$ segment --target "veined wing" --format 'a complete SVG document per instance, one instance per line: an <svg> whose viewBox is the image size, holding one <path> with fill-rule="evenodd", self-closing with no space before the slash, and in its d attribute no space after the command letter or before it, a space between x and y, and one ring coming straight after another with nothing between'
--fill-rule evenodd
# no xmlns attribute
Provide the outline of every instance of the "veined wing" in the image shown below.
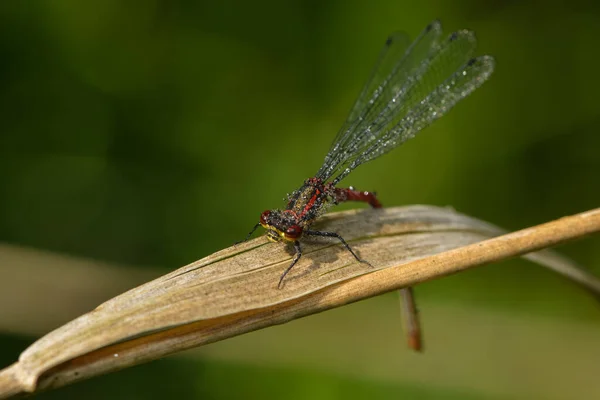
<svg viewBox="0 0 600 400"><path fill-rule="evenodd" d="M399 61L405 55L410 44L410 40L407 34L403 32L394 32L388 38L368 79L350 112L345 123L334 140L332 144L339 143L343 136L348 134L349 129L356 126L365 119L368 113L373 109L374 99L384 96L385 83L394 73L398 73Z"/></svg>
<svg viewBox="0 0 600 400"><path fill-rule="evenodd" d="M453 33L444 42L438 43L442 28L435 22L426 29L397 62L391 72L373 93L363 112L356 114L360 116L338 135L317 176L325 180L337 173L333 183L337 183L357 166L391 150L410 138L444 114L461 99L465 97L487 79L495 66L491 57L472 58L476 45L474 33L465 30ZM436 38L427 40L428 36Z"/></svg>
<svg viewBox="0 0 600 400"><path fill-rule="evenodd" d="M316 175L324 180L328 179L342 162L354 143L367 138L366 127L396 95L398 83L402 83L409 76L413 74L420 64L439 43L442 31L440 22L436 20L429 24L410 46L408 37L405 33L397 32L389 36L384 46L367 82L355 103L346 121L335 138L320 170Z"/></svg>
<svg viewBox="0 0 600 400"><path fill-rule="evenodd" d="M477 88L487 80L493 71L495 64L493 57L489 56L481 56L471 59L441 84L433 89L428 95L412 107L408 111L397 123L379 134L378 139L362 150L358 156L354 157L353 161L346 163L347 167L332 181L334 185L340 181L357 166L362 164L388 152L413 137L421 130L427 127L434 121L444 115L457 103Z"/></svg>

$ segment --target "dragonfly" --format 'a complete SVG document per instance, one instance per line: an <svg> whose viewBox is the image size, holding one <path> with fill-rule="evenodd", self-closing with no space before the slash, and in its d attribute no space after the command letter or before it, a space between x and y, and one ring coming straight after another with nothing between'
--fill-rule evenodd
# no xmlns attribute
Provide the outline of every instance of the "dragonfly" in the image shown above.
<svg viewBox="0 0 600 400"><path fill-rule="evenodd" d="M374 192L356 190L351 186L346 188L338 187L339 183L358 166L381 156L402 144L445 114L459 102L484 83L492 74L495 64L493 57L486 55L475 57L476 43L475 33L468 30L459 30L443 38L441 23L436 20L429 24L411 44L406 33L396 32L388 37L368 80L354 104L347 119L337 134L320 168L314 176L305 180L299 188L290 194L285 208L261 212L259 221L248 235L246 241L261 226L266 229L266 235L269 241L293 244L295 251L294 257L280 277L278 287L282 288L285 278L302 256L301 237L323 237L336 239L350 252L357 262L370 264L358 256L342 236L335 232L312 230L311 226L330 206L349 201L365 202L374 208L383 207ZM406 311L410 347L417 350L421 348L420 329L412 288L400 289Z"/></svg>

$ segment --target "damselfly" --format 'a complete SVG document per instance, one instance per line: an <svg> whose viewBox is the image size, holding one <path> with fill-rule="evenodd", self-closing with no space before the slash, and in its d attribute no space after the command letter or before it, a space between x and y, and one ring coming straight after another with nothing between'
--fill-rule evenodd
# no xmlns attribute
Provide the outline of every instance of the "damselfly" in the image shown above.
<svg viewBox="0 0 600 400"><path fill-rule="evenodd" d="M411 44L405 33L394 33L388 38L371 75L351 110L347 119L334 140L323 164L314 177L308 179L289 196L286 208L282 210L267 210L262 213L259 222L248 235L246 239L260 226L265 227L268 240L276 242L293 243L296 255L280 277L278 288L302 255L300 237L330 237L339 240L358 262L369 263L360 258L338 233L311 230L310 226L329 206L348 201L362 201L377 209L382 206L373 192L359 191L352 188L338 188L337 184L358 166L388 152L413 137L421 130L446 113L459 101L471 93L488 79L494 68L494 59L489 56L474 57L476 39L473 32L466 30L456 31L443 40L440 21L433 21ZM402 293L407 301L412 304L412 295L409 288Z"/></svg>

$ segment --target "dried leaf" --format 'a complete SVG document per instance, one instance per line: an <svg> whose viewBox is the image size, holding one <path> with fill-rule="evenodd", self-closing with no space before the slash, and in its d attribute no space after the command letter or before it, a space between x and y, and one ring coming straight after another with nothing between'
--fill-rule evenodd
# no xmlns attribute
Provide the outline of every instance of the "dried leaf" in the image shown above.
<svg viewBox="0 0 600 400"><path fill-rule="evenodd" d="M409 206L384 209L339 212L324 216L314 228L340 233L360 255L375 267L359 263L338 243L328 241L304 242L304 255L286 279L283 289L277 289L278 279L293 257L293 250L279 243L270 243L263 237L225 249L103 303L99 307L46 335L23 352L18 362L0 372L0 397L62 386L68 383L154 359L179 351L290 320L419 282L512 256L520 255L600 230L600 210L595 210L482 242L503 233L499 228L449 209L425 206ZM543 251L525 256L565 275L596 294L600 292L600 281L581 270L568 260L550 251Z"/></svg>

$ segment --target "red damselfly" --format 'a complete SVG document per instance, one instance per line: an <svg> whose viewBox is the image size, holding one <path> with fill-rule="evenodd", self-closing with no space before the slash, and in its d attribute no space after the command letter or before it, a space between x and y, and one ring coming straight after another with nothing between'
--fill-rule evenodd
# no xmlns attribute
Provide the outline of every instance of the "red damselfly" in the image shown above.
<svg viewBox="0 0 600 400"><path fill-rule="evenodd" d="M433 21L411 44L405 33L394 33L388 38L371 75L355 103L347 119L334 140L323 164L315 176L306 180L301 187L288 196L287 206L282 210L269 210L262 213L259 221L248 235L246 241L259 226L265 227L268 240L294 244L295 256L280 278L278 287L282 286L284 279L303 254L299 239L303 237L326 237L338 239L358 262L369 263L359 257L338 233L311 230L310 226L329 206L348 201L362 201L375 208L382 207L374 193L347 188L337 188L338 183L358 166L390 151L415 135L447 112L459 101L467 96L488 79L494 68L494 59L489 56L474 57L476 42L474 33L467 30L460 30L443 39L440 21ZM414 317L413 326L408 330L418 330L412 293L408 287L402 294ZM418 348L421 344L415 343L411 347Z"/></svg>

